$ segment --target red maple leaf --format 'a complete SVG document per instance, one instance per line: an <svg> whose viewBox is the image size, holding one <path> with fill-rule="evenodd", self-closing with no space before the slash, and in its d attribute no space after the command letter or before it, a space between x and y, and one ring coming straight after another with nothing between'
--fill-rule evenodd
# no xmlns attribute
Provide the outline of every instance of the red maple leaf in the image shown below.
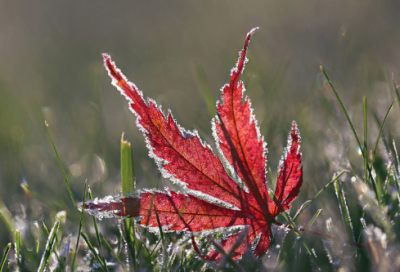
<svg viewBox="0 0 400 272"><path fill-rule="evenodd" d="M141 217L140 224L147 227L158 227L157 216L164 231L178 231L197 232L232 227L248 226L242 244L232 252L232 257L235 261L252 245L255 254L260 256L267 251L272 237L271 226L275 222L275 217L290 207L292 202L297 196L303 181L302 176L300 145L300 136L296 122L293 123L288 139L288 143L279 166L279 174L274 196L271 201L266 183L266 143L261 135L248 98L243 101L244 83L239 80L247 60L246 55L250 38L257 28L253 28L247 35L236 66L231 70L230 82L222 88L222 103L217 103L217 114L212 123L218 150L224 159L223 164L207 144L202 141L196 131L188 131L179 126L169 111L166 117L153 99L144 100L142 92L133 83L128 81L108 55L103 53L105 66L114 86L124 95L129 102L130 108L137 117L136 124L145 136L150 156L154 158L163 176L182 186L185 193L179 193L168 190L163 191L147 190L139 192L137 196L100 200L86 203L85 208L87 212L108 217ZM229 252L240 236L240 232L230 236L221 243L224 250ZM215 249L203 258L210 260L216 260L222 257ZM230 169L232 177L226 172L224 166ZM199 253L196 244L194 249Z"/></svg>

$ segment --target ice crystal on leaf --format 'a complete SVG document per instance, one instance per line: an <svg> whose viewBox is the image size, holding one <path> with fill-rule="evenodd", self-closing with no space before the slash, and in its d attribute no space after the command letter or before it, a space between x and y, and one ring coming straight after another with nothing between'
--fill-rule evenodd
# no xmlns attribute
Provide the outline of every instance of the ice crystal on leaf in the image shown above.
<svg viewBox="0 0 400 272"><path fill-rule="evenodd" d="M243 99L244 85L240 78L247 60L246 55L249 42L252 35L258 28L254 28L247 35L236 66L231 70L230 82L221 89L222 101L217 103L217 116L212 120L213 131L218 150L224 159L223 164L207 144L202 141L197 132L187 131L177 124L170 111L166 117L153 99L144 100L142 92L124 76L107 54L103 54L105 66L113 84L128 100L130 108L137 118L135 122L144 135L150 155L156 162L162 175L183 187L184 193L169 191L148 191L138 192L136 196L111 198L85 203L85 210L101 217L138 217L142 226L158 228L157 216L163 229L168 231L207 232L235 227L246 227L245 238L232 254L232 259L237 260L251 247L255 255L260 256L268 250L272 236L271 225L275 223L275 217L289 208L298 194L303 181L302 176L300 145L300 136L297 124L293 122L285 151L280 164L275 194L271 200L266 183L266 144L260 132L248 96ZM226 237L221 243L223 251L230 252L244 230ZM220 252L214 250L202 258L209 260L216 260L221 258ZM224 164L230 168L233 178L225 170ZM194 250L200 254L193 238Z"/></svg>

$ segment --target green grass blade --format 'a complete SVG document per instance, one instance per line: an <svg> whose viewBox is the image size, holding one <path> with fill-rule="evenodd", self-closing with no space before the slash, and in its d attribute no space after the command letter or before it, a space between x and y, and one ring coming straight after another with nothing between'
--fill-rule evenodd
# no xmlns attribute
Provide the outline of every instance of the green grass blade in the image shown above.
<svg viewBox="0 0 400 272"><path fill-rule="evenodd" d="M385 207L384 209L377 201L372 192L371 188L364 183L359 181L352 183L355 189L358 196L358 200L363 210L376 224L378 226L384 231L389 239L389 241L393 241L396 237L395 226L392 221L389 217Z"/></svg>
<svg viewBox="0 0 400 272"><path fill-rule="evenodd" d="M82 226L84 210L84 207L82 207L78 232L77 240L74 254L73 259L71 266L71 272L75 271L74 270L74 265L78 249L80 237L81 230ZM84 191L83 204L82 204L83 206L86 201L87 183L87 181L86 179L84 186Z"/></svg>
<svg viewBox="0 0 400 272"><path fill-rule="evenodd" d="M42 224L45 231L47 235L48 237L50 233L47 227L43 221L42 220Z"/></svg>
<svg viewBox="0 0 400 272"><path fill-rule="evenodd" d="M398 156L397 150L394 139L393 141L393 148L395 155L393 156L394 158L394 163L395 165L393 167L394 171L393 171L394 183L397 190L397 195L399 203L400 201L400 186L398 178L399 175L398 160L399 159ZM382 137L383 139L385 138L383 137Z"/></svg>
<svg viewBox="0 0 400 272"><path fill-rule="evenodd" d="M399 103L399 107L400 105L400 96L398 86L394 78L394 74L392 74L392 80L394 87L398 103Z"/></svg>
<svg viewBox="0 0 400 272"><path fill-rule="evenodd" d="M154 206L154 210L156 214L156 217L160 233L163 245L165 243L164 238L165 240L164 235L164 233L163 232L161 223L159 219L158 213L156 208Z"/></svg>
<svg viewBox="0 0 400 272"><path fill-rule="evenodd" d="M294 222L302 212L318 198L321 193L325 191L328 187L336 181L346 172L348 172L347 170L343 170L337 175L335 174L332 180L325 185L311 200L306 203L303 204L297 212L293 219Z"/></svg>
<svg viewBox="0 0 400 272"><path fill-rule="evenodd" d="M270 167L268 167L268 174L270 182L270 189L271 187L274 191L276 188L275 189L276 185L277 184L274 184L273 180L272 171Z"/></svg>
<svg viewBox="0 0 400 272"><path fill-rule="evenodd" d="M48 123L45 120L45 125L51 142L55 153L57 158L58 163L62 172L63 177L66 184L72 201L74 206L77 207L72 192L69 182L60 158L52 136L50 131Z"/></svg>
<svg viewBox="0 0 400 272"><path fill-rule="evenodd" d="M319 266L318 263L314 254L310 249L306 243L302 240L302 243L305 248L307 251L309 255L314 263L314 264L318 270L318 271L322 271L321 270Z"/></svg>
<svg viewBox="0 0 400 272"><path fill-rule="evenodd" d="M363 158L365 160L369 159L368 158L367 150L362 146L358 136L347 112L335 89L333 85L325 71L321 65L320 69L328 83L337 100L338 101L343 112L350 126L353 133L358 144L358 146L362 152ZM364 164L368 172L369 173L365 176L367 177L369 176L374 187L375 194L378 196L378 192L377 192L374 179L371 172L371 169L368 164ZM365 120L364 122L366 122L366 117ZM365 109L366 111L366 107L365 105Z"/></svg>
<svg viewBox="0 0 400 272"><path fill-rule="evenodd" d="M124 139L124 132L121 138L121 178L122 192L124 196L133 195L136 189L136 185L134 169L133 156L131 145L132 144ZM124 231L125 241L127 242L134 269L136 270L136 266L135 227L135 221L132 219L124 219Z"/></svg>
<svg viewBox="0 0 400 272"><path fill-rule="evenodd" d="M282 214L283 215L287 222L295 232L298 237L302 236L301 235L300 232L297 227L294 221L290 216L290 215L287 214L286 211L283 211Z"/></svg>
<svg viewBox="0 0 400 272"><path fill-rule="evenodd" d="M164 257L163 266L161 270L159 271L164 271L164 266L166 262L166 249L167 251L166 244L164 234L162 228L161 221L160 223L159 217L157 211L157 210L154 205L154 210L155 212L158 225L161 237L163 249Z"/></svg>
<svg viewBox="0 0 400 272"><path fill-rule="evenodd" d="M202 98L205 102L207 106L210 116L213 117L216 115L216 112L214 100L212 93L208 84L206 78L204 71L201 66L196 66L192 68L192 74L195 81L195 83L200 94Z"/></svg>
<svg viewBox="0 0 400 272"><path fill-rule="evenodd" d="M348 207L345 198L345 194L341 185L340 179L338 179L334 184L335 191L339 204L340 211L342 215L343 223L344 223L349 243L350 242L355 242L353 227L352 225Z"/></svg>
<svg viewBox="0 0 400 272"><path fill-rule="evenodd" d="M309 222L304 231L303 234L312 227L312 226L322 211L322 209L321 209L317 210L317 211Z"/></svg>
<svg viewBox="0 0 400 272"><path fill-rule="evenodd" d="M82 231L81 234L82 237L85 241L89 248L89 249L92 253L101 266L104 271L107 272L107 268L105 262L103 262L102 258L99 256L94 248L87 237Z"/></svg>
<svg viewBox="0 0 400 272"><path fill-rule="evenodd" d="M383 120L382 124L380 126L378 136L373 150L372 157L372 164L375 160L376 154L379 141L380 138L382 134L383 128L384 126L389 113L391 110L395 102L396 101L393 101L387 111ZM379 122L376 114L374 114L374 116L377 122L378 125L379 123Z"/></svg>
<svg viewBox="0 0 400 272"><path fill-rule="evenodd" d="M212 243L217 251L222 255L222 261L219 265L220 268L225 266L225 262L231 264L233 268L240 271L244 271L244 270L237 262L233 261L232 256L232 255L237 247L239 247L246 236L248 232L248 229L246 229L239 235L238 240L237 240L232 248L228 253L224 251L223 247L218 243L214 240L212 240Z"/></svg>
<svg viewBox="0 0 400 272"><path fill-rule="evenodd" d="M8 263L6 272L9 272L10 270L11 264L11 260L9 260Z"/></svg>
<svg viewBox="0 0 400 272"><path fill-rule="evenodd" d="M133 194L134 194L135 190L135 179L134 168L132 152L131 143L123 139L124 135L124 134L123 132L121 139L121 176L122 192L124 196L128 196L128 193Z"/></svg>
<svg viewBox="0 0 400 272"><path fill-rule="evenodd" d="M331 89L340 105L341 108L344 113L347 120L356 139L357 142L360 149L361 150L363 151L363 148L354 127L346 110L334 87L332 83L322 66L320 66L320 69L328 83ZM366 155L364 154L363 154L364 156Z"/></svg>
<svg viewBox="0 0 400 272"><path fill-rule="evenodd" d="M48 237L49 235L50 237L50 233L47 227L43 221L42 220L42 224L45 231ZM55 242L53 245L52 247L54 248L56 245L55 243L56 243L58 238L57 237L57 232L55 235ZM56 254L55 255L59 262L60 264L60 259L56 251L52 251ZM60 226L61 224L59 220L56 220L60 223L59 226ZM61 227L58 227L58 228L59 229Z"/></svg>
<svg viewBox="0 0 400 272"><path fill-rule="evenodd" d="M15 246L16 250L17 266L17 271L21 271L21 259L20 244L20 233L18 229L15 233Z"/></svg>
<svg viewBox="0 0 400 272"><path fill-rule="evenodd" d="M3 220L5 223L10 233L13 237L15 240L15 224L13 220L12 216L10 212L1 200L0 201L0 215Z"/></svg>
<svg viewBox="0 0 400 272"><path fill-rule="evenodd" d="M382 197L386 195L387 195L388 191L388 188L391 182L390 181L392 180L393 170L393 166L391 166L391 167L388 174L387 179L387 180L384 186L383 191Z"/></svg>
<svg viewBox="0 0 400 272"><path fill-rule="evenodd" d="M138 256L142 247L144 247L145 248L147 253L152 256L153 250L151 254L150 253L150 251L147 247L141 235L139 230L137 229L137 225L136 227L137 233L139 236L140 241L141 243L139 248L137 252ZM160 237L159 241L163 240Z"/></svg>
<svg viewBox="0 0 400 272"><path fill-rule="evenodd" d="M95 228L96 236L99 248L100 254L105 264L105 260L102 248L102 246L100 238L100 233L99 233L97 221L96 216L93 216L93 223ZM89 197L92 201L93 199L92 193L91 191L90 186L88 186L88 191Z"/></svg>
<svg viewBox="0 0 400 272"><path fill-rule="evenodd" d="M302 211L303 213L304 209L310 205L311 200L306 200L299 208L295 214L293 218L293 220L297 219L297 218L301 213ZM328 183L329 185L331 184L329 183ZM326 187L325 185L324 189Z"/></svg>
<svg viewBox="0 0 400 272"><path fill-rule="evenodd" d="M36 256L39 256L40 243L39 238L36 243L36 247L35 252L36 252Z"/></svg>
<svg viewBox="0 0 400 272"><path fill-rule="evenodd" d="M150 254L151 257L157 248L158 246L158 245L162 239L161 238L159 239L158 240L156 244Z"/></svg>
<svg viewBox="0 0 400 272"><path fill-rule="evenodd" d="M127 272L127 271L122 263L118 257L115 253L111 246L103 236L103 240L109 249L110 251L116 259L121 266L124 271Z"/></svg>
<svg viewBox="0 0 400 272"><path fill-rule="evenodd" d="M364 147L363 145L364 150L363 153L365 154L364 159L364 175L365 181L368 185L368 159L367 152L368 154L367 141L367 100L365 96L363 98L363 109L364 127Z"/></svg>
<svg viewBox="0 0 400 272"><path fill-rule="evenodd" d="M380 195L378 192L377 184L376 180L372 178L372 175L368 175L369 170L368 157L367 138L367 99L364 95L363 100L363 108L364 128L364 152L363 150L364 158L364 178L366 183L369 184L369 178L370 176L371 183L374 189L378 201L380 201Z"/></svg>
<svg viewBox="0 0 400 272"><path fill-rule="evenodd" d="M0 272L2 272L8 256L9 250L10 252L11 246L13 244L9 243L6 247L5 251L1 260L0 267Z"/></svg>
<svg viewBox="0 0 400 272"><path fill-rule="evenodd" d="M399 195L400 193L400 185L398 179L398 177L395 171L394 171L393 175L394 177L394 181L396 188L398 192L398 197L400 197ZM400 198L399 201L400 203Z"/></svg>
<svg viewBox="0 0 400 272"><path fill-rule="evenodd" d="M44 271L45 268L47 263L50 256L51 251L52 251L56 235L59 224L60 224L58 220L57 219L54 225L49 234L44 253L40 262L39 269L38 267L38 272L40 272Z"/></svg>
<svg viewBox="0 0 400 272"><path fill-rule="evenodd" d="M289 254L287 254L283 260L281 262L278 267L278 269L280 272L288 261L289 255ZM299 238L297 238L293 244L291 249L290 250L290 251L294 249L295 249L298 244Z"/></svg>

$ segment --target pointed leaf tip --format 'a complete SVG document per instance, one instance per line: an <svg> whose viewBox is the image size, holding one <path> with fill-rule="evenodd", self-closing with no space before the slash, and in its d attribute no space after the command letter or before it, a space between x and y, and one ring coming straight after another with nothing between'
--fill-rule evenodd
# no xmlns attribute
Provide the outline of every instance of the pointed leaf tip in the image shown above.
<svg viewBox="0 0 400 272"><path fill-rule="evenodd" d="M106 53L102 53L103 59L106 60L106 59L110 59L110 55Z"/></svg>
<svg viewBox="0 0 400 272"><path fill-rule="evenodd" d="M291 130L288 137L287 145L278 168L279 174L274 197L274 201L270 203L269 208L274 217L286 210L290 208L291 204L298 196L303 180L303 168L301 164L300 140L301 138L297 123L293 121Z"/></svg>
<svg viewBox="0 0 400 272"><path fill-rule="evenodd" d="M252 35L261 28L259 27L255 27L251 29L247 34L247 36L251 36Z"/></svg>

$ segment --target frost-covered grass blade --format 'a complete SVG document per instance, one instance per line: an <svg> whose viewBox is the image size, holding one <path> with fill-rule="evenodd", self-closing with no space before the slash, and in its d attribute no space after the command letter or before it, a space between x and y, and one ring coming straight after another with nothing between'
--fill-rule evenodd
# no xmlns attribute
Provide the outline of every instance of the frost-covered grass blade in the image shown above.
<svg viewBox="0 0 400 272"><path fill-rule="evenodd" d="M43 272L45 269L52 250L54 245L57 232L60 223L57 219L49 234L45 249L38 269L38 272Z"/></svg>
<svg viewBox="0 0 400 272"><path fill-rule="evenodd" d="M347 238L349 242L355 242L353 226L352 224L348 206L345 197L345 193L343 190L340 179L337 179L334 183L335 192L338 200L340 212L341 212L343 223L345 227L347 235Z"/></svg>

